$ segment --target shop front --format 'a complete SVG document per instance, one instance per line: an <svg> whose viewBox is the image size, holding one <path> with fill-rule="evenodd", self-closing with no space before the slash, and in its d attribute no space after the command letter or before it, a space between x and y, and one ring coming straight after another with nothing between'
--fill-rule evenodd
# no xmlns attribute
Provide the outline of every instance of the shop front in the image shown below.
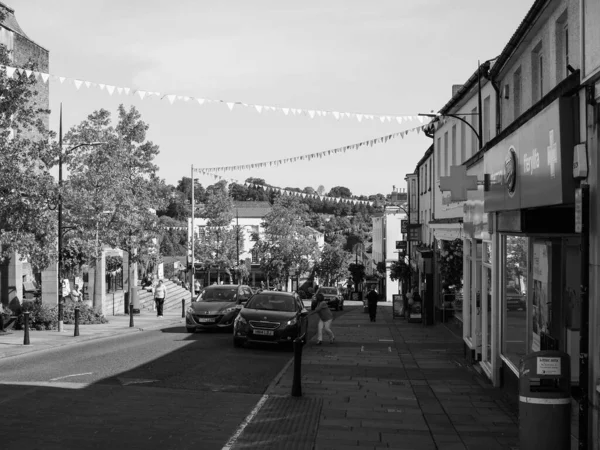
<svg viewBox="0 0 600 450"><path fill-rule="evenodd" d="M489 214L488 222L493 232L492 239L487 239L483 232L480 245L476 235L471 245L481 247L481 283L478 279L471 283L477 296L475 306L483 311L481 323L482 353L482 367L488 367L494 380L494 358L497 352L499 359L500 378L510 390L516 392L521 358L531 352L554 349L564 351L571 355L572 381L577 383L578 365L580 260L579 255L580 237L575 231L575 182L572 176L574 138L577 127L577 111L575 99L560 97L498 142L484 154L484 173L489 175L489 184L484 193L484 212ZM479 251L476 247L470 254L478 264Z"/></svg>

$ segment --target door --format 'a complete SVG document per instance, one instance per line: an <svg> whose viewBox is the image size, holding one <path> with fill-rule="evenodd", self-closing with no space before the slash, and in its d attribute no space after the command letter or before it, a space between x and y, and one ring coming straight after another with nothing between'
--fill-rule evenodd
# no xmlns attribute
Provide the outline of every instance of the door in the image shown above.
<svg viewBox="0 0 600 450"><path fill-rule="evenodd" d="M482 355L482 270L482 250L483 244L481 240L475 240L472 249L472 266L471 270L472 282L472 297L475 301L471 301L472 307L471 311L472 315L473 344L476 354L476 359L481 361Z"/></svg>

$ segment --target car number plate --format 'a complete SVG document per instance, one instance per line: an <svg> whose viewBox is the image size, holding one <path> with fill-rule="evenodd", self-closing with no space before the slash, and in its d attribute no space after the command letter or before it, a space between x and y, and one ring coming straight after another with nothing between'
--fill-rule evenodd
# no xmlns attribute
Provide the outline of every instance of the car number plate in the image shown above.
<svg viewBox="0 0 600 450"><path fill-rule="evenodd" d="M266 335L270 336L274 334L275 333L271 330L265 330L255 329L254 332L254 334L259 335Z"/></svg>
<svg viewBox="0 0 600 450"><path fill-rule="evenodd" d="M210 323L214 322L214 319L210 318L199 318L198 320L199 322Z"/></svg>
<svg viewBox="0 0 600 450"><path fill-rule="evenodd" d="M411 314L410 317L413 318L420 318L423 316L419 313L417 314Z"/></svg>

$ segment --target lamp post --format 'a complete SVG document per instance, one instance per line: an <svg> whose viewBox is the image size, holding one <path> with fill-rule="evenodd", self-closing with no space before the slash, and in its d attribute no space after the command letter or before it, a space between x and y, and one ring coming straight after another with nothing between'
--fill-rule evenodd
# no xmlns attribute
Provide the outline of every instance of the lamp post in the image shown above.
<svg viewBox="0 0 600 450"><path fill-rule="evenodd" d="M57 275L58 283L58 304L63 303L64 299L62 293L62 279L61 279L63 270L62 247L63 242L62 227L62 196L63 174L62 168L63 164L62 121L62 103L60 104L59 127L59 153L58 164L59 168L58 181L59 188L58 199L58 277ZM82 146L97 146L107 144L104 142L90 142L86 143L81 143L73 146L64 153L68 153ZM63 318L59 318L60 321Z"/></svg>

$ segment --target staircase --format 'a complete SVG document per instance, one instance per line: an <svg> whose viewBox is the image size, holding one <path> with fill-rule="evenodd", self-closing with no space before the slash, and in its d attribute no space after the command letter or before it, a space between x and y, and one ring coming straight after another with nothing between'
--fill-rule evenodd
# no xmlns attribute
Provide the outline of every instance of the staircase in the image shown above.
<svg viewBox="0 0 600 450"><path fill-rule="evenodd" d="M181 311L181 300L185 299L186 306L189 306L191 302L191 295L189 291L169 280L163 282L167 290L167 294L163 309L165 311ZM149 292L139 286L138 294L140 305L140 309L144 309L152 311L154 310L154 298L152 292Z"/></svg>

